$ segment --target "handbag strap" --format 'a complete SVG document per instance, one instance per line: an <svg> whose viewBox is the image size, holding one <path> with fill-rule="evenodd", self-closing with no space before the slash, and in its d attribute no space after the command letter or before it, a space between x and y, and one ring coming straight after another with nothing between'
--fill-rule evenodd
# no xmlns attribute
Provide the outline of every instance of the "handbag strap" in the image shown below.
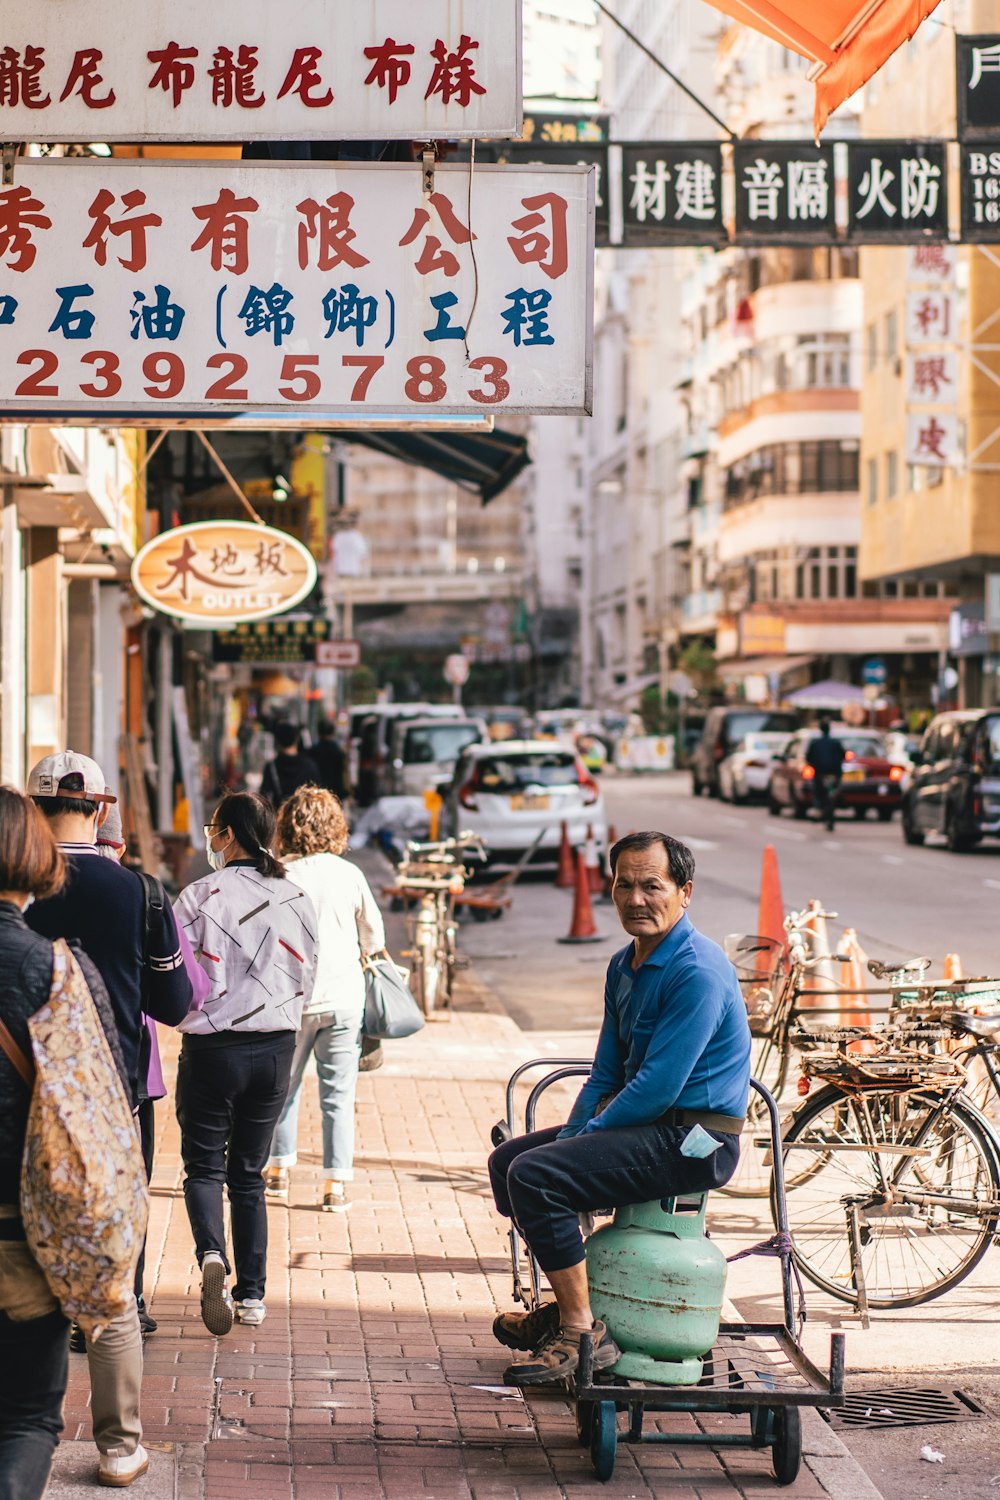
<svg viewBox="0 0 1000 1500"><path fill-rule="evenodd" d="M0 1047L29 1090L33 1089L34 1083L34 1068L22 1049L17 1044L6 1025L0 1019Z"/></svg>

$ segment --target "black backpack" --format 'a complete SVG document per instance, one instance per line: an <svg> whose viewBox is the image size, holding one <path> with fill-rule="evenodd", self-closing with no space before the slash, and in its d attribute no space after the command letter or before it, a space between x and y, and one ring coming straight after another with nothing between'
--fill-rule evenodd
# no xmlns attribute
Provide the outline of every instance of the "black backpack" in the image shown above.
<svg viewBox="0 0 1000 1500"><path fill-rule="evenodd" d="M144 871L136 870L136 874L142 885L144 898L144 917L142 955L141 990L144 1012L150 972L149 964L152 933L158 928L168 901L164 886L158 878ZM140 1034L137 1088L140 1101L150 1097L147 1090L148 1071L151 1054L151 1043L148 1028L143 1020Z"/></svg>

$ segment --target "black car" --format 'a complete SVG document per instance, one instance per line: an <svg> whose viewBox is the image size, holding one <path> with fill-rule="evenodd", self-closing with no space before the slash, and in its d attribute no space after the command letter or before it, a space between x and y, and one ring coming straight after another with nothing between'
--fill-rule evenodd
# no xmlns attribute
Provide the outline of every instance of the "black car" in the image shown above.
<svg viewBox="0 0 1000 1500"><path fill-rule="evenodd" d="M904 794L901 813L904 840L910 844L922 845L928 833L943 833L951 851L964 851L979 843L984 836L1000 837L1000 712L996 708L942 713L931 721L915 756L912 776Z"/></svg>
<svg viewBox="0 0 1000 1500"><path fill-rule="evenodd" d="M745 735L765 731L792 733L799 727L799 718L794 712L757 709L750 707L731 708L719 707L708 710L700 739L691 757L692 793L697 796L707 790L710 796L719 796L719 765Z"/></svg>

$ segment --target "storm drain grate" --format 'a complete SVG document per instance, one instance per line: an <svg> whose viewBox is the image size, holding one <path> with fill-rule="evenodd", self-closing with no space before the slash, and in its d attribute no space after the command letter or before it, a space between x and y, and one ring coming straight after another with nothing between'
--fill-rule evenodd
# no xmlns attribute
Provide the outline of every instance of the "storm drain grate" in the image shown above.
<svg viewBox="0 0 1000 1500"><path fill-rule="evenodd" d="M846 1394L844 1406L821 1412L831 1426L838 1429L880 1429L954 1423L973 1419L984 1414L983 1409L970 1397L958 1390L921 1387L892 1388L884 1387L870 1390L854 1390Z"/></svg>

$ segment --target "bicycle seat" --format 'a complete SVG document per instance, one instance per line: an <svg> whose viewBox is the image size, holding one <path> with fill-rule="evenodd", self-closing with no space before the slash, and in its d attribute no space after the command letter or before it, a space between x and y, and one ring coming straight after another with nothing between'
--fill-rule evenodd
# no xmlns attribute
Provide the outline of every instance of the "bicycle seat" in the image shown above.
<svg viewBox="0 0 1000 1500"><path fill-rule="evenodd" d="M965 1012L957 1011L950 1014L947 1018L951 1026L957 1030L962 1030L972 1035L984 1038L996 1038L1000 1033L1000 1014L982 1015L974 1015Z"/></svg>
<svg viewBox="0 0 1000 1500"><path fill-rule="evenodd" d="M889 963L884 963L876 959L869 959L867 966L870 973L875 977L881 979L889 978L897 973L923 973L932 965L932 959L925 957L919 957L912 960Z"/></svg>

